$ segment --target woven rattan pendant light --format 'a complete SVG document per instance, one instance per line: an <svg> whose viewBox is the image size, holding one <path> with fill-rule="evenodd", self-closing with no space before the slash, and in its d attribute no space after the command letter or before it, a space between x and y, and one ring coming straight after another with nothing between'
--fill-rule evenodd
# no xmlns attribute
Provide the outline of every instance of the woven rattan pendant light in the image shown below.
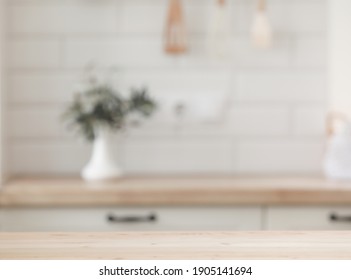
<svg viewBox="0 0 351 280"><path fill-rule="evenodd" d="M187 50L187 36L186 31L181 2L181 0L170 0L169 10L167 17L165 33L165 44L164 48L167 53L175 55L185 53Z"/></svg>

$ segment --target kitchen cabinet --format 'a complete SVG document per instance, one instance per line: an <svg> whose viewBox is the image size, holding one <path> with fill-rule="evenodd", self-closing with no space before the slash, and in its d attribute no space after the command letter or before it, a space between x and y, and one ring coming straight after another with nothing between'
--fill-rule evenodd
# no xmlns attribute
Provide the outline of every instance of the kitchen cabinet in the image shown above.
<svg viewBox="0 0 351 280"><path fill-rule="evenodd" d="M292 207L280 206L278 207L268 207L266 211L266 217L265 228L269 230L351 230L351 207L342 206L332 207L324 207L308 206Z"/></svg>
<svg viewBox="0 0 351 280"><path fill-rule="evenodd" d="M91 231L95 232L100 231L144 231L205 230L261 230L261 212L259 207L146 207L115 207L107 208L103 208L70 208L66 209L52 208L37 208L13 209L9 208L0 210L2 216L1 221L3 231Z"/></svg>
<svg viewBox="0 0 351 280"><path fill-rule="evenodd" d="M67 208L12 208L0 209L0 231L41 232L56 231L65 232L73 231L77 232L128 231L197 231L228 230L241 231L254 230L293 231L326 230L332 231L339 230L351 230L351 207L296 206L273 206L267 207L251 206L249 207L115 207Z"/></svg>
<svg viewBox="0 0 351 280"><path fill-rule="evenodd" d="M351 230L351 184L347 182L339 182L329 181L322 178L252 177L245 178L241 177L200 178L196 177L160 178L149 178L127 178L118 181L87 183L79 179L65 178L56 179L44 178L29 178L15 179L6 184L0 191L0 230L5 231L166 231L247 230Z"/></svg>

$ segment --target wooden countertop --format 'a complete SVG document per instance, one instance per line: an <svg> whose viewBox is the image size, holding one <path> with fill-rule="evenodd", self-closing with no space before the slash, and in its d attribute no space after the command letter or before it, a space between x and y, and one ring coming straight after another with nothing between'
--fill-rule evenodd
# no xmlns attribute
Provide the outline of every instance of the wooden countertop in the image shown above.
<svg viewBox="0 0 351 280"><path fill-rule="evenodd" d="M152 178L126 178L116 181L87 183L79 179L62 178L58 179L48 178L30 178L14 179L0 189L0 207L32 207L50 206L54 207L81 206L159 206L166 205L170 206L201 205L325 205L351 205L351 182L335 182L315 177L186 177L178 178L164 177Z"/></svg>
<svg viewBox="0 0 351 280"><path fill-rule="evenodd" d="M351 259L351 232L201 232L195 232L137 233L0 233L0 259L77 259L81 260L94 259L136 259L140 260L153 259L278 259Z"/></svg>

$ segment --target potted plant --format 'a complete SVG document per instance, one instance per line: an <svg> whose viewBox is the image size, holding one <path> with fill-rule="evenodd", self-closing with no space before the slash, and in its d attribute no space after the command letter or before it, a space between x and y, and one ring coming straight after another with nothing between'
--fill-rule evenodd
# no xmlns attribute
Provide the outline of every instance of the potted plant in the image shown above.
<svg viewBox="0 0 351 280"><path fill-rule="evenodd" d="M73 101L67 107L64 114L64 119L68 124L70 128L75 130L88 141L93 142L93 146L91 158L87 165L82 169L81 176L87 180L99 180L120 177L123 173L113 158L111 136L112 132L121 131L131 124L130 117L137 116L141 119L151 116L154 112L156 108L156 103L148 94L146 89L137 90L133 89L128 97L124 97L117 92L113 87L103 83L99 83L95 82L90 84L87 88L75 94Z"/></svg>

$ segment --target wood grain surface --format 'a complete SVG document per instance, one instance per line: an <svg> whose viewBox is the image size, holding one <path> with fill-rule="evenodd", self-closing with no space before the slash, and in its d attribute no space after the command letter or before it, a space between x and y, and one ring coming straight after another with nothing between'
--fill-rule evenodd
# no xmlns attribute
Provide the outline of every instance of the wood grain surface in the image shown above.
<svg viewBox="0 0 351 280"><path fill-rule="evenodd" d="M55 259L59 260L70 259L86 260L91 259L142 259L250 259L351 259L351 232L202 232L130 233L124 233L0 233L0 259Z"/></svg>
<svg viewBox="0 0 351 280"><path fill-rule="evenodd" d="M71 178L24 178L12 180L0 189L0 207L53 206L154 206L217 205L351 205L351 182L345 182L329 181L325 179L316 177L202 177L164 177L126 178L114 181L88 183L79 179Z"/></svg>

